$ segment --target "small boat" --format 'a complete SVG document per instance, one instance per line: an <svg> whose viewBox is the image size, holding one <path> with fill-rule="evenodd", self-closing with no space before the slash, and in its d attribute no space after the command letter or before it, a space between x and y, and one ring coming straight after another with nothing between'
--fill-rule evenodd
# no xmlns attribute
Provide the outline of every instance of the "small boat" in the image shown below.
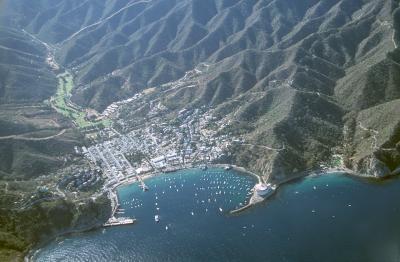
<svg viewBox="0 0 400 262"><path fill-rule="evenodd" d="M156 220L154 221L158 223L160 220L160 219L159 215L155 215L154 219Z"/></svg>
<svg viewBox="0 0 400 262"><path fill-rule="evenodd" d="M222 212L223 212L223 210L220 206L219 211Z"/></svg>
<svg viewBox="0 0 400 262"><path fill-rule="evenodd" d="M232 169L232 166L228 165L227 167L226 165L224 169L227 171Z"/></svg>

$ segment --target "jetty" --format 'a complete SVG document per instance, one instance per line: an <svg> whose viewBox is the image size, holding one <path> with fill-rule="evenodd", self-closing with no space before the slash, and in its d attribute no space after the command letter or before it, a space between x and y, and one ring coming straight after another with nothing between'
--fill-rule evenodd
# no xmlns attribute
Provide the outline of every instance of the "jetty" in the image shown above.
<svg viewBox="0 0 400 262"><path fill-rule="evenodd" d="M264 201L264 200L269 197L264 197L260 196L255 192L254 192L248 204L242 207L230 211L230 214L236 214L242 212L247 209L255 205Z"/></svg>
<svg viewBox="0 0 400 262"><path fill-rule="evenodd" d="M111 201L112 211L111 216L107 222L102 225L105 227L127 225L132 224L136 222L136 219L132 218L122 217L115 217L116 214L123 214L125 210L121 208L120 207L118 196L113 190L109 190L109 196Z"/></svg>
<svg viewBox="0 0 400 262"><path fill-rule="evenodd" d="M277 189L277 185L273 185L267 184L268 187L265 189L268 189L268 191L264 192L260 190L260 185L262 184L258 184L254 186L253 190L253 194L249 201L250 202L246 205L237 209L233 210L230 211L230 214L236 214L242 212L247 209L266 200L268 198L273 194L274 194L276 189Z"/></svg>
<svg viewBox="0 0 400 262"><path fill-rule="evenodd" d="M119 204L118 196L117 195L113 190L109 190L109 198L111 201L112 213L111 211L111 216L110 220L113 216L114 217L115 214L118 210L120 205Z"/></svg>
<svg viewBox="0 0 400 262"><path fill-rule="evenodd" d="M143 191L145 191L149 190L148 186L142 181L144 180L141 180L140 183L139 187L142 188Z"/></svg>

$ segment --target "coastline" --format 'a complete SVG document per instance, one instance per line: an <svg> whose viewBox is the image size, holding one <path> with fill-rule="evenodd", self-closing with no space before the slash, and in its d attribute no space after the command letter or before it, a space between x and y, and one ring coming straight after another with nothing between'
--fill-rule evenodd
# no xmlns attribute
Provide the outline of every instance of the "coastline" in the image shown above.
<svg viewBox="0 0 400 262"><path fill-rule="evenodd" d="M329 174L338 173L347 174L353 176L358 176L352 170L344 168L331 168L324 170L314 169L296 173L292 176L283 180L277 181L269 181L273 183L277 186L275 191L271 194L266 197L261 197L256 194L256 192L253 192L253 196L250 199L248 204L235 210L231 210L230 213L232 215L240 214L242 212L252 207L262 203L269 199L273 195L274 195L279 188L281 186L299 179L303 179L309 177L320 176ZM245 172L256 175L253 173L245 170ZM360 178L364 176L358 175ZM266 181L261 181L264 182Z"/></svg>
<svg viewBox="0 0 400 262"><path fill-rule="evenodd" d="M31 246L27 251L24 256L24 262L31 262L35 261L33 259L36 254L45 246L53 241L66 236L75 234L79 234L92 231L102 227L102 225L96 224L92 225L87 227L88 228L76 229L72 229L63 231L54 236L47 239L41 242Z"/></svg>
<svg viewBox="0 0 400 262"><path fill-rule="evenodd" d="M348 174L354 176L366 178L362 175L358 175L353 171L349 169L345 168L330 168L325 170L319 169L308 170L296 173L289 177L285 179L278 181L264 181L263 177L246 169L246 168L231 164L209 164L206 166L213 168L226 168L224 167L229 166L234 170L241 174L252 176L256 178L259 183L263 183L270 182L278 186L274 193L268 196L263 198L257 196L255 192L249 200L248 204L240 208L229 212L231 214L237 214L254 206L263 203L273 195L279 187L287 183L289 183L298 179L334 173L339 173ZM112 206L113 211L111 217L113 216L119 203L117 191L117 188L121 186L125 186L137 183L139 182L136 177L132 177L115 185L114 185L110 192L114 199L110 199L112 204L116 202L116 206ZM161 175L166 175L170 172L153 171L146 174L141 177L142 181ZM173 173L174 172L196 168L200 168L200 166L187 166L185 167L181 167L174 169Z"/></svg>
<svg viewBox="0 0 400 262"><path fill-rule="evenodd" d="M352 170L344 168L331 168L324 170L316 169L299 172L288 178L278 181L269 181L277 185L277 190L283 185L294 181L298 179L301 179L309 177L320 176L327 174L340 173L361 178L368 178L383 179L357 174ZM69 235L82 233L97 229L102 227L102 225L97 224L80 229L67 230L57 234L56 236L49 238L42 242L32 246L26 253L24 257L24 262L29 262L33 261L33 257L40 251L42 247L58 238ZM111 201L112 215L113 216L115 210L119 203L117 191L118 187L134 184L141 182L135 177L130 177L128 179L114 185L109 191L108 197ZM215 168L222 168L229 166L240 174L249 175L254 177L261 183L269 182L263 180L261 176L254 173L242 167L229 164L209 164L208 167ZM276 191L274 193L264 198L260 201L252 202L250 199L248 204L233 212L228 212L232 215L235 215L264 202L270 198ZM168 172L153 171L143 175L140 179L143 181L159 175L167 175ZM189 166L175 169L173 172L175 172L194 168L198 168L201 166Z"/></svg>
<svg viewBox="0 0 400 262"><path fill-rule="evenodd" d="M109 191L108 196L111 202L111 206L112 212L110 218L114 217L114 215L118 208L119 204L118 193L117 194L118 187L131 185L137 183L144 181L157 176L166 175L171 172L152 171L147 174L144 174L140 179L140 181L135 177L131 177L114 185ZM236 171L240 174L248 175L256 178L259 183L265 183L261 176L256 174L248 170L243 167L238 166L229 164L209 164L206 166L213 168L220 168L222 169L228 166L232 167L232 170ZM200 166L187 166L185 167L181 167L174 169L173 173L174 172L191 169L200 168ZM247 205L254 205L254 203L250 203Z"/></svg>
<svg viewBox="0 0 400 262"><path fill-rule="evenodd" d="M240 167L235 165L225 164L209 164L208 167L215 168L223 168L227 166L231 166L233 171L234 170L240 173L241 173L255 177L258 181L260 183L264 182L262 179L262 177L250 171L245 169L244 167ZM139 182L136 177L132 177L128 179L114 185L111 190L114 194L118 194L116 192L118 187L125 186L137 183ZM154 177L162 175L166 175L171 172L166 172L154 171L146 174L141 177L141 180L144 181ZM179 171L193 169L200 168L200 166L193 166L191 167L183 167L177 168L172 172L177 172Z"/></svg>

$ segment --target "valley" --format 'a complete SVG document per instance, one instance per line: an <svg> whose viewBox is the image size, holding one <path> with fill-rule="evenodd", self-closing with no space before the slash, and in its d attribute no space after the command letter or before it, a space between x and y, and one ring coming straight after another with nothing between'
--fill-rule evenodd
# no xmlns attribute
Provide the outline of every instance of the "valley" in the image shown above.
<svg viewBox="0 0 400 262"><path fill-rule="evenodd" d="M59 81L58 88L55 96L50 98L50 104L56 111L70 119L74 124L78 128L92 127L98 125L103 127L110 125L110 122L106 120L99 120L96 112L91 113L94 116L89 116L91 111L85 111L80 107L72 103L70 99L74 87L73 76L68 72L66 72L57 76ZM93 121L89 121L90 117Z"/></svg>

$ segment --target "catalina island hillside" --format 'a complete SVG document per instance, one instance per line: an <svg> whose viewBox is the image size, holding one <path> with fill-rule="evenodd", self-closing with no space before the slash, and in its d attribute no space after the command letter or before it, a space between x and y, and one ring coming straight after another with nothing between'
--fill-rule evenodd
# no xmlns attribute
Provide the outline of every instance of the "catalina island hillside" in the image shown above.
<svg viewBox="0 0 400 262"><path fill-rule="evenodd" d="M127 181L139 181L145 187L142 177L152 173L217 164L238 166L256 174L265 182L280 184L316 171L341 170L361 176L380 179L400 174L400 24L400 4L397 0L86 0L4 0L0 5L0 261L21 261L35 247L65 233L87 230L103 225L116 210L115 187Z"/></svg>

